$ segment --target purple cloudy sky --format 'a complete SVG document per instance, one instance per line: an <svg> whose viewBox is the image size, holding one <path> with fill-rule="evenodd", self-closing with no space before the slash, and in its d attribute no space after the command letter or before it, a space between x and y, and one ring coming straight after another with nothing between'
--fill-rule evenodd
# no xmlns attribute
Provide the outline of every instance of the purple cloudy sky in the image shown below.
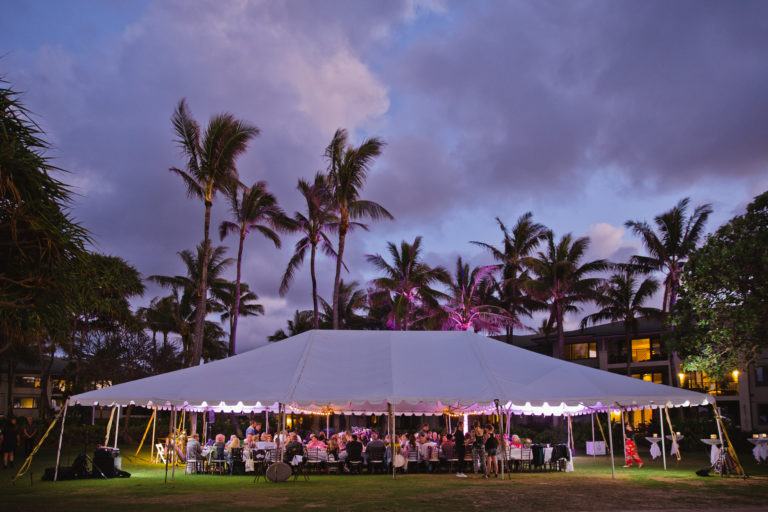
<svg viewBox="0 0 768 512"><path fill-rule="evenodd" d="M365 283L371 276L362 255L383 250L386 242L423 235L429 262L450 266L459 253L477 264L488 260L469 240L498 241L495 215L510 223L527 209L557 232L592 236L591 256L622 259L636 250L639 242L622 228L627 219L649 219L685 196L714 205L712 229L744 207L750 198L768 187L768 2L652 1L469 2L431 1L240 1L26 2L6 0L0 23L0 74L25 93L25 100L47 130L57 163L72 172L67 178L79 194L74 213L94 234L97 250L123 256L145 275L180 272L177 251L194 246L201 238L202 206L186 198L182 185L166 168L182 164L168 120L177 101L185 96L199 120L226 109L258 125L263 131L239 165L243 181L267 180L288 212L300 207L295 181L324 167L320 154L336 127L347 127L356 141L367 135L381 135L389 144L370 177L367 195L391 209L397 221L375 225L370 233L354 233L349 243L351 277ZM258 345L296 309L309 306L308 271L300 276L287 298L277 296L277 285L289 255L254 237L248 244L245 278L261 297L268 315L244 321L240 350ZM322 294L328 296L333 274L329 260L320 264ZM223 200L214 207L217 221L227 214ZM146 301L159 291L150 286Z"/></svg>

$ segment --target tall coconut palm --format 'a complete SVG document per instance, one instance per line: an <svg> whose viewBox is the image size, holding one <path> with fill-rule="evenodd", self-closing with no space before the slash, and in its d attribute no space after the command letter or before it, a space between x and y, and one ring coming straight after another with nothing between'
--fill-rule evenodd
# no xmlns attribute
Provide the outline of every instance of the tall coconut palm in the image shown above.
<svg viewBox="0 0 768 512"><path fill-rule="evenodd" d="M222 322L228 322L231 341L231 334L235 328L235 319L241 317L254 316L263 315L265 311L264 306L256 302L259 298L257 294L251 291L246 283L229 283L226 288L227 294L225 297L217 297L221 302L223 310L220 317Z"/></svg>
<svg viewBox="0 0 768 512"><path fill-rule="evenodd" d="M339 313L338 309L341 275L346 239L351 226L351 221L367 218L373 220L394 218L383 206L375 202L359 198L373 162L381 153L384 144L379 138L369 138L356 148L347 144L348 136L346 129L338 129L324 153L329 163L328 174L332 197L339 216L338 240L333 295L333 329L339 329Z"/></svg>
<svg viewBox="0 0 768 512"><path fill-rule="evenodd" d="M632 335L637 333L639 318L661 318L662 312L657 308L644 306L659 289L659 283L651 277L644 276L640 273L633 266L619 265L618 270L598 288L595 302L602 309L583 318L581 324L582 328L606 321L623 321L625 332L625 345L627 349L627 362L626 371L629 376L632 359L631 343Z"/></svg>
<svg viewBox="0 0 768 512"><path fill-rule="evenodd" d="M665 274L664 285L663 312L670 312L676 301L680 284L680 279L684 265L702 237L707 219L712 212L711 204L698 205L689 216L688 214L690 199L684 198L670 210L655 217L656 232L646 221L627 221L625 225L640 237L649 256L635 255L631 261L650 269L660 271Z"/></svg>
<svg viewBox="0 0 768 512"><path fill-rule="evenodd" d="M312 329L312 311L302 311L296 310L292 319L287 320L287 330L279 329L267 338L270 342L280 341Z"/></svg>
<svg viewBox="0 0 768 512"><path fill-rule="evenodd" d="M233 221L223 221L218 229L222 241L231 233L238 233L238 250L236 262L236 279L233 294L234 302L232 308L231 327L229 335L229 356L235 355L238 318L240 309L239 304L241 297L241 284L242 276L241 271L245 239L252 231L256 231L272 242L276 248L281 248L281 241L275 230L285 231L293 229L293 225L278 205L276 197L268 192L266 183L260 180L251 187L243 187L241 195L237 190L229 190L230 209Z"/></svg>
<svg viewBox="0 0 768 512"><path fill-rule="evenodd" d="M330 239L327 234L338 227L338 219L333 210L333 205L328 187L327 177L318 172L311 184L300 178L297 187L303 197L306 204L306 213L295 212L293 218L296 231L300 232L303 236L295 243L294 252L283 275L279 291L281 296L286 294L293 280L295 273L303 263L308 249L310 253L310 272L312 288L313 315L312 320L313 328L318 329L320 324L319 315L316 268L316 259L318 247L327 255L333 257L337 256Z"/></svg>
<svg viewBox="0 0 768 512"><path fill-rule="evenodd" d="M198 365L202 356L205 325L208 285L207 263L210 257L211 248L210 239L210 225L212 205L217 192L226 192L236 188L238 175L236 165L237 158L244 153L251 139L259 134L259 128L235 118L232 114L226 113L214 115L210 120L204 133L189 111L186 102L183 98L179 103L172 117L172 121L177 138L177 142L186 158L185 170L173 167L169 170L179 176L185 184L189 196L202 200L204 207L204 216L201 269L196 295L197 303L193 337L191 365Z"/></svg>
<svg viewBox="0 0 768 512"><path fill-rule="evenodd" d="M544 238L547 230L543 225L533 221L533 216L531 212L526 212L518 218L511 231L497 216L496 220L503 235L501 247L496 247L488 243L473 241L472 243L488 250L498 265L500 274L499 285L499 293L501 302L514 321L506 326L506 342L511 343L514 333L514 327L522 326L521 317L531 317L532 311L541 308L541 304L534 300L525 292L525 288L530 279L527 263L530 256Z"/></svg>
<svg viewBox="0 0 768 512"><path fill-rule="evenodd" d="M438 300L447 297L444 293L432 287L438 284L449 284L451 275L441 266L432 267L421 260L421 248L422 238L418 235L412 244L402 241L399 248L390 242L386 245L392 261L388 262L379 254L367 255L366 260L385 275L374 279L373 283L378 292L387 295L392 300L392 307L387 324L398 330L408 330L417 319L413 314L422 309L422 313L435 314L442 311Z"/></svg>
<svg viewBox="0 0 768 512"><path fill-rule="evenodd" d="M557 350L555 356L562 358L564 354L564 319L566 314L579 311L581 303L595 300L597 287L601 284L602 280L592 274L608 269L609 265L604 259L581 263L590 242L588 237L574 239L570 233L563 236L556 242L553 231L548 231L544 237L545 251L539 251L536 257L531 258L529 264L536 277L529 284L529 290L535 298L546 302L550 315L556 324L557 340Z"/></svg>
<svg viewBox="0 0 768 512"><path fill-rule="evenodd" d="M368 297L366 291L358 288L358 282L354 281L347 283L342 280L340 284L339 303L339 324L342 329L360 329L364 327L366 322L366 318L358 313L368 308ZM323 308L322 321L322 325L329 327L332 325L332 305L330 304L321 297L319 299Z"/></svg>
<svg viewBox="0 0 768 512"><path fill-rule="evenodd" d="M233 263L232 259L225 257L226 247L214 247L203 271L202 264L205 250L202 243L193 251L187 250L181 251L179 255L186 268L186 274L170 276L156 275L148 276L149 280L171 290L171 295L166 299L171 303L165 306L173 310L173 316L176 327L172 331L180 335L184 351L187 366L196 366L199 362L196 352L194 336L194 331L197 314L197 290L201 273L205 271L209 277L208 286L210 293L206 293L206 310L219 313L224 311L221 298L226 297L231 283L222 277L226 269ZM206 327L205 333L213 333L213 328ZM203 357L202 349L199 356ZM204 342L208 339L204 336Z"/></svg>
<svg viewBox="0 0 768 512"><path fill-rule="evenodd" d="M506 309L502 307L499 300L490 292L494 287L493 276L496 266L492 265L476 267L470 270L469 264L464 263L461 257L457 257L455 273L449 287L449 297L444 309L446 316L444 323L444 330L467 330L472 329L476 332L483 331L494 334L504 327L516 321Z"/></svg>

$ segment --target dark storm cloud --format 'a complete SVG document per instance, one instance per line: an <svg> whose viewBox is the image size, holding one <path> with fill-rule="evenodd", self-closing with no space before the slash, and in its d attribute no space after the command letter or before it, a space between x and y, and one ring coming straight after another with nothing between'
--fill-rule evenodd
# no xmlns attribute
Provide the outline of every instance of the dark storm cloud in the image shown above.
<svg viewBox="0 0 768 512"><path fill-rule="evenodd" d="M764 65L768 47L768 4L762 2L571 2L549 3L493 2L465 9L463 18L419 40L391 65L400 89L419 99L411 100L416 120L423 119L438 133L447 125L457 132L453 154L459 158L462 168L486 184L545 189L554 185L572 186L588 170L611 167L633 179L679 184L702 175L753 175L765 171L768 153L768 66Z"/></svg>
<svg viewBox="0 0 768 512"><path fill-rule="evenodd" d="M343 277L366 286L372 276L363 255L385 251L385 243L423 234L427 261L452 268L458 254L480 265L484 256L467 243L470 238L497 242L496 214L510 222L528 208L540 219L577 200L590 178L621 176L632 187L643 183L642 215L653 216L651 190L678 191L694 184L746 180L749 192L759 192L754 183L768 162L768 2L524 2L446 3L411 0L400 2L156 2L123 16L110 14L107 26L99 23L104 10L71 9L71 17L95 17L75 24L81 31L59 29L67 13L44 19L22 11L0 20L0 51L3 74L27 94L26 102L39 116L55 146L54 155L79 193L74 214L94 233L98 250L123 256L146 274L181 272L176 251L194 247L201 237L202 205L184 196L183 186L166 168L183 163L168 120L177 101L185 96L199 121L226 109L258 125L263 130L239 165L245 183L265 179L289 213L301 207L295 181L323 168L322 151L336 127L348 127L355 143L366 135L380 135L389 143L371 174L365 196L383 203L398 220L371 225L371 233L354 232L346 259L351 271ZM247 242L244 276L267 306L267 318L244 320L243 348L260 341L296 310L310 307L308 270L305 266L285 299L276 290L296 238L286 236L282 251L255 237ZM608 211L599 202L579 204L586 219L580 229L595 236L594 254L622 257L631 250L620 231L627 213ZM321 295L329 298L334 267L323 257L318 268ZM227 214L224 200L214 206L214 226ZM745 197L721 199L731 207ZM11 18L17 30L2 31Z"/></svg>

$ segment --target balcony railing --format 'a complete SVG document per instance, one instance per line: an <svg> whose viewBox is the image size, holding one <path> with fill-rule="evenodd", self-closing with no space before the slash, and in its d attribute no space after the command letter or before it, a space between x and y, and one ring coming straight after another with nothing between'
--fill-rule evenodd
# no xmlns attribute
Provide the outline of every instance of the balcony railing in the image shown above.
<svg viewBox="0 0 768 512"><path fill-rule="evenodd" d="M738 394L738 382L730 381L726 382L710 383L690 382L686 382L683 387L692 391L703 393L707 393L716 396L725 396Z"/></svg>

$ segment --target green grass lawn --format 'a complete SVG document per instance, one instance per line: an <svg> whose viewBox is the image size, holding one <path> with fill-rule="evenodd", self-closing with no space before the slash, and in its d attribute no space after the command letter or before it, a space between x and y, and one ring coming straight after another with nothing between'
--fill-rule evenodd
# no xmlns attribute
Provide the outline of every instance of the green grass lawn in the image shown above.
<svg viewBox="0 0 768 512"><path fill-rule="evenodd" d="M53 465L53 456L46 452L34 463L32 480L27 476L12 486L10 470L0 473L0 511L110 510L133 511L174 510L307 509L354 510L517 510L677 510L768 509L768 469L754 465L743 455L751 479L698 477L693 473L707 464L704 453L686 454L682 463L669 462L669 470L663 471L660 461L650 462L642 469L622 469L618 458L616 480L611 479L609 459L605 458L577 457L575 473L514 473L511 480L459 479L452 475L403 475L394 480L389 476L311 476L311 480L276 484L262 482L254 484L252 477L184 475L183 469L177 469L175 479L164 485L164 468L141 459L125 457L123 467L133 475L129 479L41 482L42 468ZM68 464L74 456L74 452L64 454L63 463Z"/></svg>

